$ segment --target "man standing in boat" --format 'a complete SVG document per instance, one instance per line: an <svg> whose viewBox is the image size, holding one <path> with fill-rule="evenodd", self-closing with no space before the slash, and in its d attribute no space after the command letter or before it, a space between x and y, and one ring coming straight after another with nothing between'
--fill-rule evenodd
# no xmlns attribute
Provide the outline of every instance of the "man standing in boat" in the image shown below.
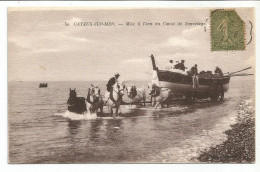
<svg viewBox="0 0 260 172"><path fill-rule="evenodd" d="M117 73L113 76L115 77L110 78L110 79L107 84L106 87L107 85L107 91L110 92L112 87L117 81L120 75L118 74L120 73Z"/></svg>
<svg viewBox="0 0 260 172"><path fill-rule="evenodd" d="M214 71L216 76L223 76L223 73L221 69L217 66L215 70L216 71Z"/></svg>
<svg viewBox="0 0 260 172"><path fill-rule="evenodd" d="M185 67L184 62L186 61L182 60L180 61L182 62L175 65L175 69L179 69L185 71Z"/></svg>
<svg viewBox="0 0 260 172"><path fill-rule="evenodd" d="M169 66L166 67L166 69L174 69L174 67L173 60L168 61L170 62Z"/></svg>

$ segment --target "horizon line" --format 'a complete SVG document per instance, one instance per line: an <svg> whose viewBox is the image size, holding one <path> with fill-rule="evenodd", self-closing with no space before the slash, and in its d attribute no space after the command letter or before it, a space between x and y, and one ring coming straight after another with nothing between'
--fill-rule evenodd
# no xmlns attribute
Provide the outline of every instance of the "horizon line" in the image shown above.
<svg viewBox="0 0 260 172"><path fill-rule="evenodd" d="M10 80L7 82L80 82L95 81L99 81L103 82L104 81L108 81L109 79L107 80ZM134 80L135 79L131 79L129 80L123 80L126 81L150 81L148 80L142 80L138 79Z"/></svg>

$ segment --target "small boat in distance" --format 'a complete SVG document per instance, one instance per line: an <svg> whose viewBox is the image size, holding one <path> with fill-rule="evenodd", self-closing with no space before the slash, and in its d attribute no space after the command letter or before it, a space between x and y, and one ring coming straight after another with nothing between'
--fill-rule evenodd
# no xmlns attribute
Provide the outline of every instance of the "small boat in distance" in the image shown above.
<svg viewBox="0 0 260 172"><path fill-rule="evenodd" d="M39 88L44 88L48 87L48 83L40 83L39 86Z"/></svg>

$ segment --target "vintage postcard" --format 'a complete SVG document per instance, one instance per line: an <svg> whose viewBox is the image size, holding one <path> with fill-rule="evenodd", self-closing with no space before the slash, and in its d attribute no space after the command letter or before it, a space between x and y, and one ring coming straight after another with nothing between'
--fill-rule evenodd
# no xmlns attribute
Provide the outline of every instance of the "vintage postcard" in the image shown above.
<svg viewBox="0 0 260 172"><path fill-rule="evenodd" d="M255 163L255 12L255 8L95 8L36 8L14 7L8 9L8 154L9 164L57 163Z"/></svg>

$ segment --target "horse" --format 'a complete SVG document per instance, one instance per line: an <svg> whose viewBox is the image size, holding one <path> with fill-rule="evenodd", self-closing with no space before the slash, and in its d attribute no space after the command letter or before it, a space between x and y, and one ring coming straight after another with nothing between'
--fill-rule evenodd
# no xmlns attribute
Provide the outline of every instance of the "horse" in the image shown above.
<svg viewBox="0 0 260 172"><path fill-rule="evenodd" d="M68 100L67 101L68 109L71 113L72 112L79 114L82 114L87 111L86 107L85 98L83 97L77 97L77 93L75 88L73 91L70 87L70 94L69 94L70 96Z"/></svg>
<svg viewBox="0 0 260 172"><path fill-rule="evenodd" d="M91 88L88 89L88 93L86 101L87 101L87 105L88 109L90 112L90 113L94 113L97 112L98 108L100 111L100 113L103 113L103 104L104 104L101 94L100 88L97 86L93 86L95 85L91 84ZM92 98L92 102L91 100Z"/></svg>
<svg viewBox="0 0 260 172"><path fill-rule="evenodd" d="M171 96L172 97L170 93L170 89L166 88L158 87L158 86L154 84L152 85L148 85L149 91L149 95L151 95L151 97L152 107L157 108L158 105L161 104L161 108L165 107L162 105L166 104L168 109L171 100Z"/></svg>
<svg viewBox="0 0 260 172"><path fill-rule="evenodd" d="M143 88L136 88L136 86L132 85L130 87L129 85L126 89L128 98L131 105L133 104L131 103L138 103L142 100L143 101L143 105L145 106L146 96L145 89Z"/></svg>
<svg viewBox="0 0 260 172"><path fill-rule="evenodd" d="M123 82L117 82L111 87L110 92L106 92L105 97L105 101L104 101L105 103L108 107L108 109L111 115L113 115L114 118L115 116L115 114L113 114L113 108L117 109L116 110L116 113L117 115L119 111L120 113L120 106L122 102L122 98L124 94L125 84L124 86Z"/></svg>

